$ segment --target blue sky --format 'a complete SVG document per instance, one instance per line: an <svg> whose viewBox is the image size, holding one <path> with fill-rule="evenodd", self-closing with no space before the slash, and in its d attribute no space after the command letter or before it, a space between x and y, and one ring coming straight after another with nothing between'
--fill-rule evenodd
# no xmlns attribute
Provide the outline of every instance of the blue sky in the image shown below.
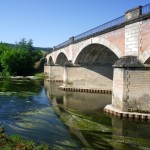
<svg viewBox="0 0 150 150"><path fill-rule="evenodd" d="M0 41L4 42L13 43L20 41L21 38L26 38L27 40L32 39L34 46L45 47L52 47L57 45L69 39L70 37L75 36L81 33L121 16L128 10L132 8L150 3L150 0L0 0Z"/></svg>

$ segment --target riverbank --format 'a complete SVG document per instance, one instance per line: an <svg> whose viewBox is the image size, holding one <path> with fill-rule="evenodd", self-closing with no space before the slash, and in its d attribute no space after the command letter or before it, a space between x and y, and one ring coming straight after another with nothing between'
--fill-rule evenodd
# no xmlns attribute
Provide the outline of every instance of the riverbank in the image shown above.
<svg viewBox="0 0 150 150"><path fill-rule="evenodd" d="M12 149L17 150L17 149L19 150L23 149L30 150L38 150L42 149L44 150L48 150L48 146L46 145L42 145L36 146L34 142L22 139L17 135L9 136L4 133L4 128L2 127L0 127L0 147L1 149L5 149L12 150Z"/></svg>
<svg viewBox="0 0 150 150"><path fill-rule="evenodd" d="M10 76L6 77L0 76L0 79L28 79L33 80L40 79L44 79L46 77L44 73L39 73L37 74L36 74L32 76Z"/></svg>

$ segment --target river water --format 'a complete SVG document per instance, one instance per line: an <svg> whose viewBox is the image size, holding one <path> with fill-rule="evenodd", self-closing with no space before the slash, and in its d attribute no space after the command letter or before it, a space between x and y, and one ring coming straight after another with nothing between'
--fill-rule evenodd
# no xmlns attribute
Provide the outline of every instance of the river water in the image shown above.
<svg viewBox="0 0 150 150"><path fill-rule="evenodd" d="M89 93L69 92L65 92L58 89L59 85L58 83L51 83L47 81L39 80L0 80L0 126L5 126L5 132L10 135L15 134L19 134L23 139L33 140L37 144L47 144L50 149L74 150L87 149L93 150L97 149L108 150L150 150L150 122L144 121L124 119L112 116L105 113L103 111L104 106L111 103L111 94L93 94Z"/></svg>

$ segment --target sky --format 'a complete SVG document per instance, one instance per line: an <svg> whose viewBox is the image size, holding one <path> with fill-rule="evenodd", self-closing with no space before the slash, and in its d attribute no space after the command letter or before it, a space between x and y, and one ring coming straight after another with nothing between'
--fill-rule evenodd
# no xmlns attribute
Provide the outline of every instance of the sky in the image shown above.
<svg viewBox="0 0 150 150"><path fill-rule="evenodd" d="M150 3L150 0L0 0L0 41L14 44L24 38L28 41L29 39L33 39L33 46L40 47L52 47L56 46L72 37L82 33L98 26L121 16L128 10L136 7L140 5L145 5Z"/></svg>

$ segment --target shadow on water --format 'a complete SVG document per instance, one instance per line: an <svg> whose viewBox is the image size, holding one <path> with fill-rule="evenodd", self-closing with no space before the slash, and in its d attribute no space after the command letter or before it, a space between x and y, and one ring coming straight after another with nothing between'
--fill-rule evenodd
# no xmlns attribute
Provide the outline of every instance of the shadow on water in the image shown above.
<svg viewBox="0 0 150 150"><path fill-rule="evenodd" d="M84 145L82 146L91 149L114 150L128 150L126 149L138 150L149 149L150 145L150 123L142 121L136 120L131 120L119 118L106 114L103 111L104 106L111 103L111 95L101 94L82 93L76 92L73 93L71 92L60 91L58 88L60 84L54 83L50 83L46 81L44 83L47 95L49 98L55 111L60 118L69 129L72 134L77 137L79 141Z"/></svg>

